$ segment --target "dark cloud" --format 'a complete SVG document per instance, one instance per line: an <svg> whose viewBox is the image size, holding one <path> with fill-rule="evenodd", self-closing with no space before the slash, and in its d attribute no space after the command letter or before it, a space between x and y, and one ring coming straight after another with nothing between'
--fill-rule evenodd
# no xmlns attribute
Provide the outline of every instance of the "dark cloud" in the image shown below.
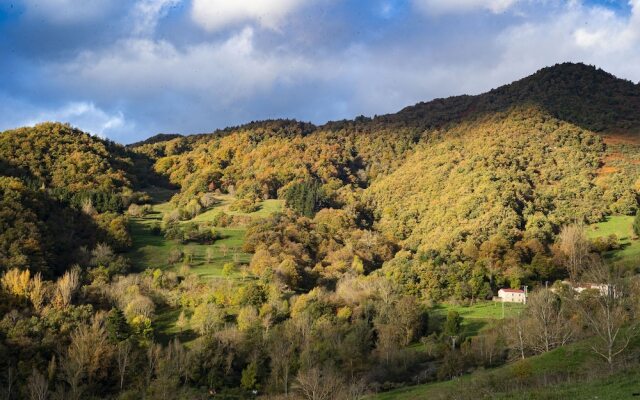
<svg viewBox="0 0 640 400"><path fill-rule="evenodd" d="M284 117L316 122L391 112L418 101L464 93L478 93L509 82L555 62L580 61L596 64L624 78L640 80L640 0L634 0L634 8L609 7L602 3L490 0L384 0L343 2L338 0L274 0L270 9L253 8L251 1L243 0L225 10L226 20L204 14L194 18L193 3L187 0L88 0L95 7L69 11L70 0L20 0L13 9L0 8L0 73L5 78L0 85L0 128L7 128L44 119L60 119L123 142L135 141L157 132L203 132L258 119ZM215 5L222 0L208 0ZM28 8L37 3L40 9Z"/></svg>

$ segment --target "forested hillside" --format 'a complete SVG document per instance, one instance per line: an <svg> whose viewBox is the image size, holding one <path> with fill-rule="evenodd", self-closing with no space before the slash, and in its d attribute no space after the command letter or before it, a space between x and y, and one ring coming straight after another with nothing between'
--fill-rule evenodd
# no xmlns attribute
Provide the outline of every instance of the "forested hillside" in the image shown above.
<svg viewBox="0 0 640 400"><path fill-rule="evenodd" d="M146 182L148 176L144 169L149 167L139 156L126 151L122 146L96 138L66 125L51 123L44 123L31 128L22 128L0 133L0 189L3 193L0 209L4 217L0 218L0 267L4 270L15 267L27 267L35 272L40 270L45 276L52 277L62 273L78 260L80 249L90 250L98 243L107 243L117 249L126 249L131 242L127 226L127 219L122 213L131 202L145 196L135 192L134 188Z"/></svg>
<svg viewBox="0 0 640 400"><path fill-rule="evenodd" d="M640 221L638 206L640 186L640 86L583 64L564 64L546 68L527 78L477 96L460 96L414 105L394 114L326 123L321 126L290 120L261 121L200 135L158 135L127 147L95 137L67 125L50 122L0 133L0 384L7 398L134 399L290 397L309 399L361 399L365 392L383 391L409 384L449 379L480 368L492 368L576 342L579 349L600 349L589 361L614 373L620 360L631 363L640 313L636 303ZM526 286L532 291L530 306L499 307L489 301L502 288ZM619 316L608 320L620 334L607 342L588 310ZM563 282L600 282L614 288L607 297L592 289L579 296ZM528 389L535 390L538 380L530 379Z"/></svg>

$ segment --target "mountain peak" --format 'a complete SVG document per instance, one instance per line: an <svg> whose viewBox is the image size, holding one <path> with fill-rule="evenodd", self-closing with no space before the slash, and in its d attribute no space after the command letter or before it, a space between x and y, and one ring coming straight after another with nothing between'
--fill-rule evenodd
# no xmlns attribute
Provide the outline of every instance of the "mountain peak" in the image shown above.
<svg viewBox="0 0 640 400"><path fill-rule="evenodd" d="M532 75L482 94L474 96L463 95L421 103L406 108L398 113L380 117L385 122L427 128L441 126L464 119L473 119L485 114L503 111L523 105L535 105L557 118L594 131L609 130L636 133L640 132L640 86L630 81L619 78L599 68L581 63L562 63L541 69Z"/></svg>

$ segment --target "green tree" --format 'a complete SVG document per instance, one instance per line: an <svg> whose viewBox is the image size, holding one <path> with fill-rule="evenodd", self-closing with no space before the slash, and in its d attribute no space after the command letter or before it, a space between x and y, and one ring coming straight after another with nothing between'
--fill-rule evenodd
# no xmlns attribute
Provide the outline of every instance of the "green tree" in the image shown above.
<svg viewBox="0 0 640 400"><path fill-rule="evenodd" d="M320 182L313 180L305 181L293 184L285 193L286 206L292 209L307 217L313 217L317 211L324 207L327 203L327 197Z"/></svg>
<svg viewBox="0 0 640 400"><path fill-rule="evenodd" d="M633 230L636 236L640 236L640 209L636 214L636 215L633 222Z"/></svg>
<svg viewBox="0 0 640 400"><path fill-rule="evenodd" d="M112 308L110 312L108 313L106 321L106 327L109 340L114 343L122 341L127 339L130 335L130 328L126 320L124 313L118 308Z"/></svg>
<svg viewBox="0 0 640 400"><path fill-rule="evenodd" d="M446 340L450 339L454 340L454 344L458 340L462 330L461 328L463 319L458 312L454 310L450 310L447 315L447 317L443 327L443 336Z"/></svg>
<svg viewBox="0 0 640 400"><path fill-rule="evenodd" d="M256 388L257 380L257 363L254 361L249 364L242 372L241 379L241 385L243 389L250 390Z"/></svg>

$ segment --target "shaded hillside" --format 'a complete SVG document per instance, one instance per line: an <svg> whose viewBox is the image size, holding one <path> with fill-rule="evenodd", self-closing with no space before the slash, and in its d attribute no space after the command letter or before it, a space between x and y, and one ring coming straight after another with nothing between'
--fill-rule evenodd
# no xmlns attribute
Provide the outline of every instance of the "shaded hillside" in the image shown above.
<svg viewBox="0 0 640 400"><path fill-rule="evenodd" d="M528 104L537 106L554 117L594 131L631 131L637 134L640 127L640 85L616 77L600 69L582 64L564 63L542 69L528 77L476 96L460 96L443 99L438 99L408 107L398 113L379 117L374 120L380 123L389 123L401 126L409 125L424 128L440 127L467 118L498 111L504 111L514 106Z"/></svg>
<svg viewBox="0 0 640 400"><path fill-rule="evenodd" d="M16 129L0 133L0 194L0 269L21 267L44 272L46 277L65 271L79 256L78 251L85 245L85 250L93 248L98 243L107 243L117 250L127 247L130 242L126 217L121 214L131 202L137 201L142 196L134 192L134 185L140 185L147 180L150 163L139 155L127 152L122 146L97 138L66 125L54 123L43 123L33 127Z"/></svg>
<svg viewBox="0 0 640 400"><path fill-rule="evenodd" d="M164 134L160 133L150 137L144 140L132 143L126 146L131 148L140 147L146 145L152 145L158 143L165 142L174 139L183 137L183 135L177 134Z"/></svg>

